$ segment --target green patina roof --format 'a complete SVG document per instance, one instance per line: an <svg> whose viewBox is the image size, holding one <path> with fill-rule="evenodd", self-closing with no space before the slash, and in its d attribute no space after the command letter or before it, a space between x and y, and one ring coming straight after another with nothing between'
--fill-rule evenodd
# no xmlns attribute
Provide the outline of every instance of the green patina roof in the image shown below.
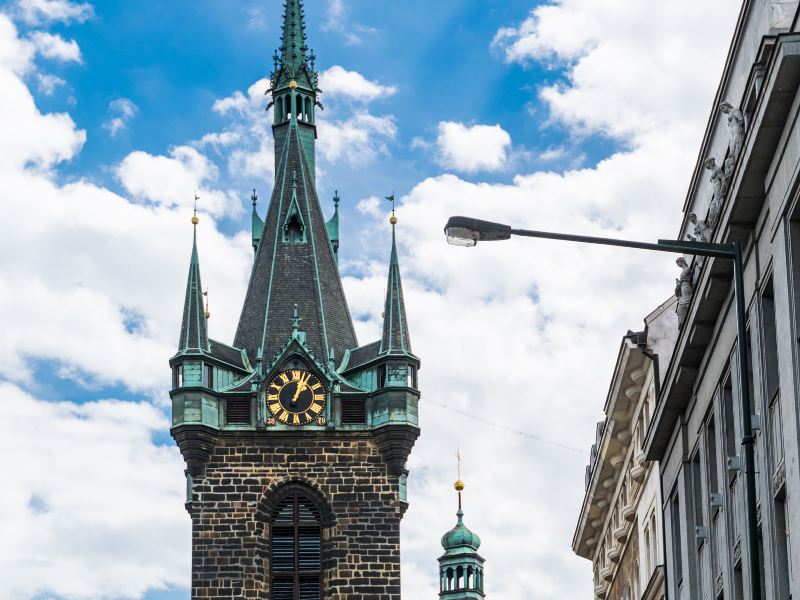
<svg viewBox="0 0 800 600"><path fill-rule="evenodd" d="M463 522L463 511L459 508L457 515L458 520L456 526L445 534L441 539L441 543L446 552L444 556L452 556L464 554L475 554L480 547L481 541L478 535L474 533L465 526Z"/></svg>
<svg viewBox="0 0 800 600"><path fill-rule="evenodd" d="M379 354L411 354L411 347L403 295L402 283L400 274L395 232L395 225L392 224L392 242L388 280L384 311L384 319L383 330Z"/></svg>
<svg viewBox="0 0 800 600"><path fill-rule="evenodd" d="M182 320L178 349L178 353L195 351L200 352L209 352L209 345L206 319L204 306L197 245L196 224L194 224L193 243Z"/></svg>

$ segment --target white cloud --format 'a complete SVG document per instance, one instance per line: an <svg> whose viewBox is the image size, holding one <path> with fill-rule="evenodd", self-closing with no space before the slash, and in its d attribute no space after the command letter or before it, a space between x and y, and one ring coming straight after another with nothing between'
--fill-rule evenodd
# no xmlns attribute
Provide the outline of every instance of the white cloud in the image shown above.
<svg viewBox="0 0 800 600"><path fill-rule="evenodd" d="M217 166L196 149L190 146L178 146L171 149L168 156L154 155L141 151L136 151L129 154L115 167L115 173L120 182L135 198L171 208L182 207L187 210L194 205L194 192L198 193L203 211L215 216L241 213L242 206L238 199L231 194L208 186L218 180L219 174Z"/></svg>
<svg viewBox="0 0 800 600"><path fill-rule="evenodd" d="M44 115L39 112L28 89L12 68L5 67L0 62L0 88L3 92L0 96L0 130L3 134L0 138L0 171L28 166L46 169L59 162L71 159L80 149L86 140L85 131L77 130L69 114L50 114ZM0 48L11 46L16 38L10 40L5 34L10 31L3 26L7 18L0 14Z"/></svg>
<svg viewBox="0 0 800 600"><path fill-rule="evenodd" d="M341 121L330 121L318 119L319 139L317 143L317 149L326 160L333 162L341 160L345 160L352 166L368 163L376 159L378 155L389 155L388 143L395 139L397 131L393 116L376 116L364 111L360 111Z"/></svg>
<svg viewBox="0 0 800 600"><path fill-rule="evenodd" d="M370 196L370 197L362 199L357 203L356 208L360 213L376 217L380 216L382 214L380 208L382 201L376 196Z"/></svg>
<svg viewBox="0 0 800 600"><path fill-rule="evenodd" d="M508 168L508 150L511 144L511 136L498 125L491 126L483 125L468 126L457 122L440 122L438 126L437 146L438 150L438 160L442 166L464 172L473 173L480 171L496 171Z"/></svg>
<svg viewBox="0 0 800 600"><path fill-rule="evenodd" d="M56 89L65 85L66 81L63 79L54 75L41 73L37 73L36 76L37 82L37 86L40 92L47 96L50 96L54 94Z"/></svg>
<svg viewBox="0 0 800 600"><path fill-rule="evenodd" d="M349 71L338 65L335 65L320 74L320 86L325 92L327 97L343 96L363 102L369 102L381 97L391 96L397 92L397 88L393 86L386 86L374 81L370 81L356 71Z"/></svg>
<svg viewBox="0 0 800 600"><path fill-rule="evenodd" d="M72 21L83 22L92 17L94 13L92 5L88 3L76 3L65 0L17 0L16 5L17 11L25 22L35 25L42 23L57 21L68 22Z"/></svg>
<svg viewBox="0 0 800 600"><path fill-rule="evenodd" d="M103 128L108 130L110 137L116 137L118 133L128 127L128 122L132 119L139 109L133 102L127 98L118 98L109 102L108 111L111 116L111 118L103 124Z"/></svg>
<svg viewBox="0 0 800 600"><path fill-rule="evenodd" d="M109 111L111 118L103 124L103 127L108 130L111 137L115 137L121 131L127 128L129 122L135 115L138 110L138 108L134 102L126 98L119 98L110 102L109 107Z"/></svg>
<svg viewBox="0 0 800 600"><path fill-rule="evenodd" d="M0 401L5 416L0 423L0 465L4 474L4 485L0 487L0 528L3 532L0 554L3 576L0 580L0 596L7 598L27 598L56 595L67 598L139 598L148 589L186 584L191 561L187 545L191 521L183 508L183 461L175 447L156 446L151 436L164 431L169 424L164 414L149 404L107 400L82 404L40 401L9 383L0 383Z"/></svg>
<svg viewBox="0 0 800 600"><path fill-rule="evenodd" d="M81 63L82 59L80 49L76 41L72 40L66 41L60 35L39 31L31 33L30 38L39 54L47 58L63 62L72 62Z"/></svg>
<svg viewBox="0 0 800 600"><path fill-rule="evenodd" d="M716 81L721 71L724 53L719 50L719 38L730 39L734 6L723 0L696 3L689 0L677 0L667 3L652 1L632 2L581 0L562 0L534 8L529 17L516 27L500 29L495 38L494 47L502 51L508 61L550 60L559 65L569 64L568 82L550 85L541 90L541 96L550 106L553 116L586 133L599 132L621 138L631 138L643 132L653 132L705 118L709 107L694 101L697 89L706 89L710 79ZM718 35L708 35L708 23L714 22L716 30L722 29ZM653 30L652 23L660 23L658 30ZM686 19L687 12L692 12L692 19Z"/></svg>

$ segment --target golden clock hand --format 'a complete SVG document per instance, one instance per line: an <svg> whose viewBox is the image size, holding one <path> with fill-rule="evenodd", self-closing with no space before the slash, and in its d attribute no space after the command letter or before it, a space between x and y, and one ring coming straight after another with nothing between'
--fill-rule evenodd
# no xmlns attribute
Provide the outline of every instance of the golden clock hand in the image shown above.
<svg viewBox="0 0 800 600"><path fill-rule="evenodd" d="M296 390L291 403L296 403L300 395L304 390L308 388L307 381L302 378L297 382Z"/></svg>

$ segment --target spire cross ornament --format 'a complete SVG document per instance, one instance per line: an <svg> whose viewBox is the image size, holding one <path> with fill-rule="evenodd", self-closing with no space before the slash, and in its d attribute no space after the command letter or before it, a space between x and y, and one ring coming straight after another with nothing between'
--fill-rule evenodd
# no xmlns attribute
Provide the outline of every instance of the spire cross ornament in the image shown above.
<svg viewBox="0 0 800 600"><path fill-rule="evenodd" d="M338 193L338 190L335 190L335 192L333 198L335 209L338 210L338 207L341 199Z"/></svg>
<svg viewBox="0 0 800 600"><path fill-rule="evenodd" d="M255 207L257 203L258 197L255 187L252 192L251 199L253 206Z"/></svg>
<svg viewBox="0 0 800 600"><path fill-rule="evenodd" d="M297 332L299 329L300 322L303 318L298 315L298 304L295 302L294 307L292 321L292 326L293 332Z"/></svg>

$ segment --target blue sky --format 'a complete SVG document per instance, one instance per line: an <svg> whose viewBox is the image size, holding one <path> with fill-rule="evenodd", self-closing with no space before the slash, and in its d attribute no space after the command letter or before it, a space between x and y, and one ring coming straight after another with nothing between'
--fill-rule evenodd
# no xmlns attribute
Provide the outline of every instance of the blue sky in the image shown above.
<svg viewBox="0 0 800 600"><path fill-rule="evenodd" d="M317 53L326 109L319 118L318 191L328 215L334 188L342 195L341 273L361 343L378 336L389 249L388 204L382 196L397 192L400 256L413 347L422 360L422 434L409 461L411 506L403 521L403 587L407 599L435 598L438 537L454 524L455 447L464 456L466 522L482 537L490 597L577 600L591 593L590 565L569 548L582 497L584 468L621 337L672 293L676 271L670 258L518 240L467 251L446 246L441 231L447 216L460 213L534 227L646 239L680 235L681 207L738 7L736 0L679 0L425 1L309 0L306 5L309 44ZM14 574L0 582L0 596L15 598L188 598L190 523L182 505L184 464L169 436L168 359L175 347L191 241L190 215L195 188L201 196L198 235L202 276L211 298L211 337L231 342L251 264L249 195L257 187L262 215L271 190L271 135L262 78L269 74L282 20L280 0L167 2L10 0L0 5L0 256L0 403L8 414L0 423L0 466L9 484L0 489L0 572Z"/></svg>
<svg viewBox="0 0 800 600"><path fill-rule="evenodd" d="M327 199L335 186L345 198L344 211L362 197L391 192L406 193L416 182L441 170L428 153L410 147L413 138L434 138L440 120L499 124L511 135L516 147L532 154L518 157L517 168L532 168L539 152L568 141L571 151L564 164L573 164L573 157L585 154L587 165L611 153L617 145L595 135L575 140L559 123L546 123L548 112L536 93L541 84L563 79L563 66L555 62L548 67L536 62L508 63L500 51L488 51L497 30L524 19L536 3L525 1L494 3L453 1L386 3L377 10L374 2L350 2L338 28L356 31L359 41L347 40L347 34L330 24L327 2L311 3L307 6L309 43L316 50L320 71L336 64L399 89L375 103L375 114L393 114L399 135L390 144L391 160L377 161L368 173L340 164L332 165L320 195ZM155 153L199 137L221 126L225 120L211 110L214 101L269 73L280 30L282 2L189 2L151 3L144 12L140 3L119 1L95 5L95 17L81 24L60 24L51 30L76 40L83 56L83 64L49 65L52 72L68 80L68 84L50 97L38 92L37 101L44 111L69 111L78 126L88 132L87 142L80 154L61 170L64 177L90 177L108 187L120 189L109 168L134 149ZM128 98L139 108L131 127L112 138L103 131L110 103L118 98ZM264 196L271 183L251 177L226 182L247 202L250 188L257 187ZM491 181L510 181L515 170L482 175ZM247 215L222 225L228 233L246 225Z"/></svg>

